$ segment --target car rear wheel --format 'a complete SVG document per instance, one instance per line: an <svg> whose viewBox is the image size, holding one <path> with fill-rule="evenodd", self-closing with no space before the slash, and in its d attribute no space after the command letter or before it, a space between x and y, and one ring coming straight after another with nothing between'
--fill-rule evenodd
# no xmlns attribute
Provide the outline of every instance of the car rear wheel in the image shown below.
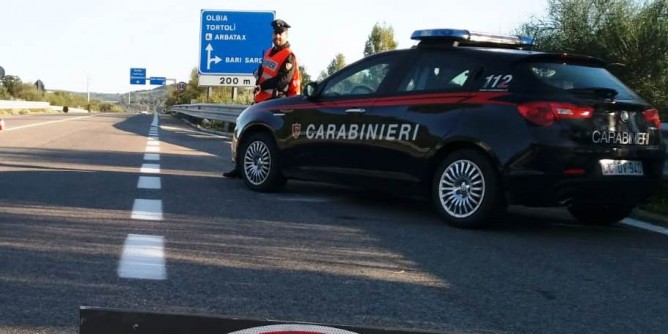
<svg viewBox="0 0 668 334"><path fill-rule="evenodd" d="M587 204L583 203L581 204L573 204L567 208L572 216L576 218L581 224L605 226L613 224L629 216L635 206L624 204L600 203Z"/></svg>
<svg viewBox="0 0 668 334"><path fill-rule="evenodd" d="M256 133L251 135L248 139L244 141L240 154L241 159L240 164L242 177L247 186L253 190L263 192L271 192L280 190L285 185L286 181L279 168L279 151L274 140L269 134L263 133Z"/></svg>
<svg viewBox="0 0 668 334"><path fill-rule="evenodd" d="M503 200L498 183L498 176L490 161L482 154L474 150L458 150L446 157L440 164L433 177L432 186L432 199L437 209L447 223L461 228L478 228L488 226L493 220L497 214L502 214L506 206Z"/></svg>

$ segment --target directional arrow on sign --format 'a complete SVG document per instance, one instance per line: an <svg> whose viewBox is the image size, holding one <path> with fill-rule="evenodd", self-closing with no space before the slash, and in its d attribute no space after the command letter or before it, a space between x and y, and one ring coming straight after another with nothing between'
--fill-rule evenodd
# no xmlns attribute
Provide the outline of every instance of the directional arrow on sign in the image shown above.
<svg viewBox="0 0 668 334"><path fill-rule="evenodd" d="M207 68L209 71L212 62L216 64L223 60L217 56L216 56L213 58L211 58L211 56L213 49L212 45L209 43L206 48L205 50L207 51Z"/></svg>

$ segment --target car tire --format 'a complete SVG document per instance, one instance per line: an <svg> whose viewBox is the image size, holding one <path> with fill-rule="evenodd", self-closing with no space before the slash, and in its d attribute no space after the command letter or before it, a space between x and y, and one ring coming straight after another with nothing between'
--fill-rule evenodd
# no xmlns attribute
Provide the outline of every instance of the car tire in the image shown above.
<svg viewBox="0 0 668 334"><path fill-rule="evenodd" d="M432 201L445 221L451 225L462 228L480 228L489 226L497 218L504 213L506 206L499 184L498 173L488 158L478 151L467 149L456 151L448 155L438 166L432 180Z"/></svg>
<svg viewBox="0 0 668 334"><path fill-rule="evenodd" d="M615 223L629 216L635 206L623 204L601 203L592 203L590 204L582 203L580 204L573 204L568 207L568 210L571 214L579 223L589 225L607 226Z"/></svg>
<svg viewBox="0 0 668 334"><path fill-rule="evenodd" d="M253 133L248 139L244 140L240 152L239 168L241 169L241 175L245 183L250 189L260 192L274 192L279 190L285 185L287 180L282 174L280 168L280 154L277 146L272 136L266 133Z"/></svg>

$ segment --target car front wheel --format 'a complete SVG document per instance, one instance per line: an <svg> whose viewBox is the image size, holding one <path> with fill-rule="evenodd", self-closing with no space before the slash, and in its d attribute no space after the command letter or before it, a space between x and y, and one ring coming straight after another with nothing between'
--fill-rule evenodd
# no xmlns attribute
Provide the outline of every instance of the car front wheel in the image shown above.
<svg viewBox="0 0 668 334"><path fill-rule="evenodd" d="M250 136L244 143L240 151L240 160L241 173L243 180L250 189L261 192L271 192L280 190L285 185L286 181L281 172L279 166L279 151L274 140L269 134L263 133L250 134Z"/></svg>
<svg viewBox="0 0 668 334"><path fill-rule="evenodd" d="M482 154L474 150L465 149L453 152L441 162L433 177L432 186L432 199L437 209L446 222L457 227L470 228L478 228L488 226L495 219L495 215L504 214L505 206L498 183L498 177L491 162Z"/></svg>

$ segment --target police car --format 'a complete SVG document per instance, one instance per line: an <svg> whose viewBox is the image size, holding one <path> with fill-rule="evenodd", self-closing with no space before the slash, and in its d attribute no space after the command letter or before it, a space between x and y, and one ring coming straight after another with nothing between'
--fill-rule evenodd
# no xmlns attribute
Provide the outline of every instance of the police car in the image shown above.
<svg viewBox="0 0 668 334"><path fill-rule="evenodd" d="M277 191L290 179L313 180L427 195L446 222L459 227L481 227L489 224L510 204L541 207L565 205L576 219L584 223L604 225L619 221L650 196L661 180L666 147L661 138L659 112L611 74L600 59L580 55L531 51L532 38L518 36L502 36L452 29L416 30L411 37L419 42L417 47L372 55L346 67L321 82L307 84L302 96L273 100L251 106L238 117L232 143L232 157L249 189L260 191Z"/></svg>

